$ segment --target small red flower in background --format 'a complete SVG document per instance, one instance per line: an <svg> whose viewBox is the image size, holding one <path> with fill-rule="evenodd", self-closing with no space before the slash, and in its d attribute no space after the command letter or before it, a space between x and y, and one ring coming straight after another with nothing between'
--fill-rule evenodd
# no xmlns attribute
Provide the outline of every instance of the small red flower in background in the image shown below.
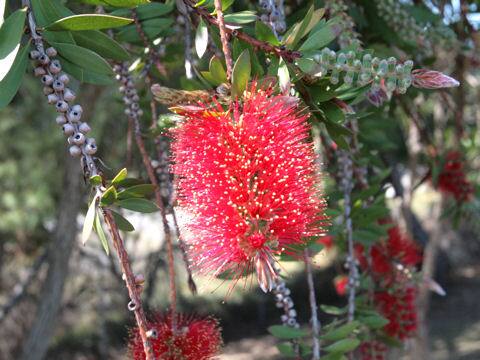
<svg viewBox="0 0 480 360"><path fill-rule="evenodd" d="M474 192L474 189L471 183L467 180L461 153L456 151L452 151L447 154L445 163L442 170L439 175L437 180L438 188L440 191L446 194L451 195L459 202L465 202L471 200Z"/></svg>
<svg viewBox="0 0 480 360"><path fill-rule="evenodd" d="M338 295L343 296L346 294L348 287L348 277L344 275L340 276L337 276L334 280L334 286L336 291Z"/></svg>
<svg viewBox="0 0 480 360"><path fill-rule="evenodd" d="M368 341L364 342L359 346L359 350L360 354L362 360L384 360L386 356L387 349L387 345L375 340L371 340L373 341Z"/></svg>
<svg viewBox="0 0 480 360"><path fill-rule="evenodd" d="M151 328L156 330L157 336L152 342L155 358L163 360L206 360L214 358L218 353L222 344L220 329L217 321L212 318L199 318L177 314L177 319L176 323L177 329L175 335L172 331L171 313L168 315L159 315L151 323ZM142 340L137 328L131 334L129 345L129 351L133 360L146 360Z"/></svg>
<svg viewBox="0 0 480 360"><path fill-rule="evenodd" d="M329 249L333 247L333 236L327 235L325 236L323 236L318 239L317 242L325 247L325 249Z"/></svg>
<svg viewBox="0 0 480 360"><path fill-rule="evenodd" d="M193 217L188 226L190 235L186 238L193 269L201 273L228 273L236 279L255 270L260 285L264 291L271 290L276 274L274 267L274 256L286 252L292 252L295 245L304 244L308 237L321 235L324 231L322 227L325 218L323 214L325 203L321 198L313 145L309 139L309 127L306 121L308 115L300 112L296 98L273 94L272 88L258 89L254 84L240 102L233 103L230 111L226 111L218 104L203 105L203 111L183 111L184 121L173 133L174 169L179 205Z"/></svg>

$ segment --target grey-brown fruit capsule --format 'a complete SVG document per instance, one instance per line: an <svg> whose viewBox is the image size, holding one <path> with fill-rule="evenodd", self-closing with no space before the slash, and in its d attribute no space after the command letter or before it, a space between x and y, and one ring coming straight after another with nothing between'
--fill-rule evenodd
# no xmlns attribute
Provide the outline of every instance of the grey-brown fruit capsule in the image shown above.
<svg viewBox="0 0 480 360"><path fill-rule="evenodd" d="M91 143L93 144L86 144L85 147L85 152L89 155L94 155L97 151L97 147L95 143Z"/></svg>
<svg viewBox="0 0 480 360"><path fill-rule="evenodd" d="M30 51L29 55L30 59L35 60L39 58L41 54L39 51L35 50L31 51Z"/></svg>
<svg viewBox="0 0 480 360"><path fill-rule="evenodd" d="M56 122L58 125L62 125L66 124L67 120L64 115L58 115L56 118Z"/></svg>
<svg viewBox="0 0 480 360"><path fill-rule="evenodd" d="M55 94L51 94L47 96L48 103L51 104L55 104L59 99L57 95Z"/></svg>
<svg viewBox="0 0 480 360"><path fill-rule="evenodd" d="M54 92L53 88L49 86L45 86L43 89L43 91L44 95L48 95L53 93Z"/></svg>
<svg viewBox="0 0 480 360"><path fill-rule="evenodd" d="M69 149L70 155L74 157L79 157L82 153L81 148L76 145L71 145Z"/></svg>
<svg viewBox="0 0 480 360"><path fill-rule="evenodd" d="M70 122L78 122L81 118L81 113L73 109L69 111L67 117Z"/></svg>
<svg viewBox="0 0 480 360"><path fill-rule="evenodd" d="M72 107L72 111L73 110L81 114L82 112L83 114L83 107L82 109L81 105L77 105L79 104L75 105Z"/></svg>
<svg viewBox="0 0 480 360"><path fill-rule="evenodd" d="M38 58L39 63L43 65L45 65L49 64L50 60L50 58L45 54L41 54Z"/></svg>
<svg viewBox="0 0 480 360"><path fill-rule="evenodd" d="M68 84L70 80L69 76L66 74L61 74L58 78L58 80L65 84Z"/></svg>
<svg viewBox="0 0 480 360"><path fill-rule="evenodd" d="M82 145L85 141L85 135L80 132L78 132L73 135L73 142L77 145Z"/></svg>
<svg viewBox="0 0 480 360"><path fill-rule="evenodd" d="M58 74L61 70L62 69L59 61L57 60L53 60L49 67L50 72L54 74Z"/></svg>
<svg viewBox="0 0 480 360"><path fill-rule="evenodd" d="M56 104L56 110L59 112L66 112L68 109L68 104L64 101L58 101Z"/></svg>
<svg viewBox="0 0 480 360"><path fill-rule="evenodd" d="M88 133L91 129L89 125L85 122L84 122L82 123L81 123L79 127L79 131L84 134Z"/></svg>
<svg viewBox="0 0 480 360"><path fill-rule="evenodd" d="M41 79L42 83L46 85L50 85L52 84L54 80L52 76L47 74L45 75L43 75Z"/></svg>
<svg viewBox="0 0 480 360"><path fill-rule="evenodd" d="M63 125L62 129L65 135L69 136L73 134L75 131L75 129L73 125L66 123L68 124Z"/></svg>
<svg viewBox="0 0 480 360"><path fill-rule="evenodd" d="M65 89L64 93L64 97L65 101L69 102L75 100L75 94L69 89Z"/></svg>
<svg viewBox="0 0 480 360"><path fill-rule="evenodd" d="M51 47L50 47L46 49L46 54L50 57L55 57L57 54L57 52L55 48Z"/></svg>
<svg viewBox="0 0 480 360"><path fill-rule="evenodd" d="M46 74L46 70L42 67L36 67L34 70L34 75L37 77L42 76Z"/></svg>
<svg viewBox="0 0 480 360"><path fill-rule="evenodd" d="M58 92L64 90L64 83L58 80L56 80L55 82L54 80L53 86L54 90Z"/></svg>

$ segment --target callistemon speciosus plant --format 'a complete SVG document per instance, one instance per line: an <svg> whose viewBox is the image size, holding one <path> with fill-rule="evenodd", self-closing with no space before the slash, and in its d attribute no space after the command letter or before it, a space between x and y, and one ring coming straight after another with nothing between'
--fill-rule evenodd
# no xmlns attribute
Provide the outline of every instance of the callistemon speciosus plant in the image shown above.
<svg viewBox="0 0 480 360"><path fill-rule="evenodd" d="M437 180L439 190L445 194L453 196L457 202L464 202L468 201L473 197L474 189L472 185L468 180L465 173L464 164L461 153L456 151L451 151L446 155L446 160L440 173Z"/></svg>
<svg viewBox="0 0 480 360"><path fill-rule="evenodd" d="M178 201L183 210L190 214L192 219L188 226L190 234L187 238L193 268L200 273L212 273L216 275L226 272L236 278L255 270L261 288L265 291L271 290L277 275L274 269L275 256L284 252L292 253L294 246L304 244L309 237L321 235L324 219L323 210L325 206L318 185L318 173L315 164L313 146L309 139L308 114L299 109L297 99L288 96L274 95L272 87L263 88L252 85L241 100L233 102L229 110L224 110L218 103L204 104L197 108L184 107L184 122L173 132L174 138L173 148Z"/></svg>
<svg viewBox="0 0 480 360"><path fill-rule="evenodd" d="M222 343L221 335L219 325L215 319L210 317L202 318L180 314L176 314L176 330L172 332L172 316L170 312L168 315L157 315L151 323L152 341L153 351L156 359L163 360L205 360L214 358L218 353L221 347ZM129 344L129 351L133 360L145 360L145 355L141 338L136 327L131 334Z"/></svg>

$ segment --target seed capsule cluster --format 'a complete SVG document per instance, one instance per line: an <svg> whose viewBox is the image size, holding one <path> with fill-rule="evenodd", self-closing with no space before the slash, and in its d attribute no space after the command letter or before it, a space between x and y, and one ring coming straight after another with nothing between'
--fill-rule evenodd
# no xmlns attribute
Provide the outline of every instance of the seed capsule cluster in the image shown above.
<svg viewBox="0 0 480 360"><path fill-rule="evenodd" d="M113 68L116 74L116 79L122 84L118 90L123 94L123 99L125 106L125 113L129 118L134 119L139 119L143 115L143 111L140 107L139 102L140 98L139 97L133 80L129 72L128 67L128 63L123 63L121 64L116 64Z"/></svg>
<svg viewBox="0 0 480 360"><path fill-rule="evenodd" d="M333 84L338 84L343 73L343 82L349 85L365 86L371 82L373 90L384 86L389 93L391 93L396 90L400 93L405 93L412 83L412 74L413 63L410 59L401 64L393 57L386 59L380 59L369 54L365 54L361 60L356 58L355 52L337 52L326 48L314 55L313 59L317 65L311 73L319 78L330 74L330 82Z"/></svg>
<svg viewBox="0 0 480 360"><path fill-rule="evenodd" d="M300 326L297 320L297 313L294 308L294 304L292 299L290 296L290 291L283 280L278 276L272 291L275 297L276 303L276 307L284 310L284 314L281 317L282 324L290 327L299 328Z"/></svg>
<svg viewBox="0 0 480 360"><path fill-rule="evenodd" d="M329 18L340 17L340 25L343 29L337 39L340 48L353 47L351 48L361 49L362 45L359 39L360 35L355 31L355 24L353 20L348 13L348 7L343 0L326 0L325 3L325 8L329 13Z"/></svg>
<svg viewBox="0 0 480 360"><path fill-rule="evenodd" d="M259 19L264 23L270 26L276 36L285 32L286 30L285 13L283 0L260 0L259 5L260 11L262 14Z"/></svg>
<svg viewBox="0 0 480 360"><path fill-rule="evenodd" d="M69 153L74 157L79 157L83 155L93 156L97 151L97 146L94 138L89 138L85 135L90 132L91 128L87 123L81 121L83 110L79 104L72 105L76 97L73 91L67 87L70 80L68 75L62 73L62 68L59 60L55 59L57 52L55 48L50 47L43 51L43 47L37 47L37 49L30 52L30 58L36 62L36 66L34 70L35 76L39 77L44 85L43 92L46 97L49 104L54 105L56 110L59 114L56 118L56 123L62 127L63 132L68 139L69 149Z"/></svg>

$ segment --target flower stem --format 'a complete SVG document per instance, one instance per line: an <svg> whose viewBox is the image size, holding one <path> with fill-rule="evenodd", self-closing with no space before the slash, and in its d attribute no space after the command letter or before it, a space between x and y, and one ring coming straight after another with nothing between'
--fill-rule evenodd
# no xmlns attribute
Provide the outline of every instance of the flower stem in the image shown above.
<svg viewBox="0 0 480 360"><path fill-rule="evenodd" d="M305 249L304 252L305 270L306 274L309 293L309 301L311 312L312 339L313 347L312 352L313 350L312 360L320 360L320 346L319 337L321 326L320 322L318 318L317 309L317 303L315 293L310 253L309 249Z"/></svg>
<svg viewBox="0 0 480 360"><path fill-rule="evenodd" d="M222 45L222 49L225 57L226 64L227 80L231 81L232 72L233 66L233 62L230 48L229 46L228 37L225 25L224 18L222 10L222 4L221 0L214 0L217 22L220 34L221 41Z"/></svg>

